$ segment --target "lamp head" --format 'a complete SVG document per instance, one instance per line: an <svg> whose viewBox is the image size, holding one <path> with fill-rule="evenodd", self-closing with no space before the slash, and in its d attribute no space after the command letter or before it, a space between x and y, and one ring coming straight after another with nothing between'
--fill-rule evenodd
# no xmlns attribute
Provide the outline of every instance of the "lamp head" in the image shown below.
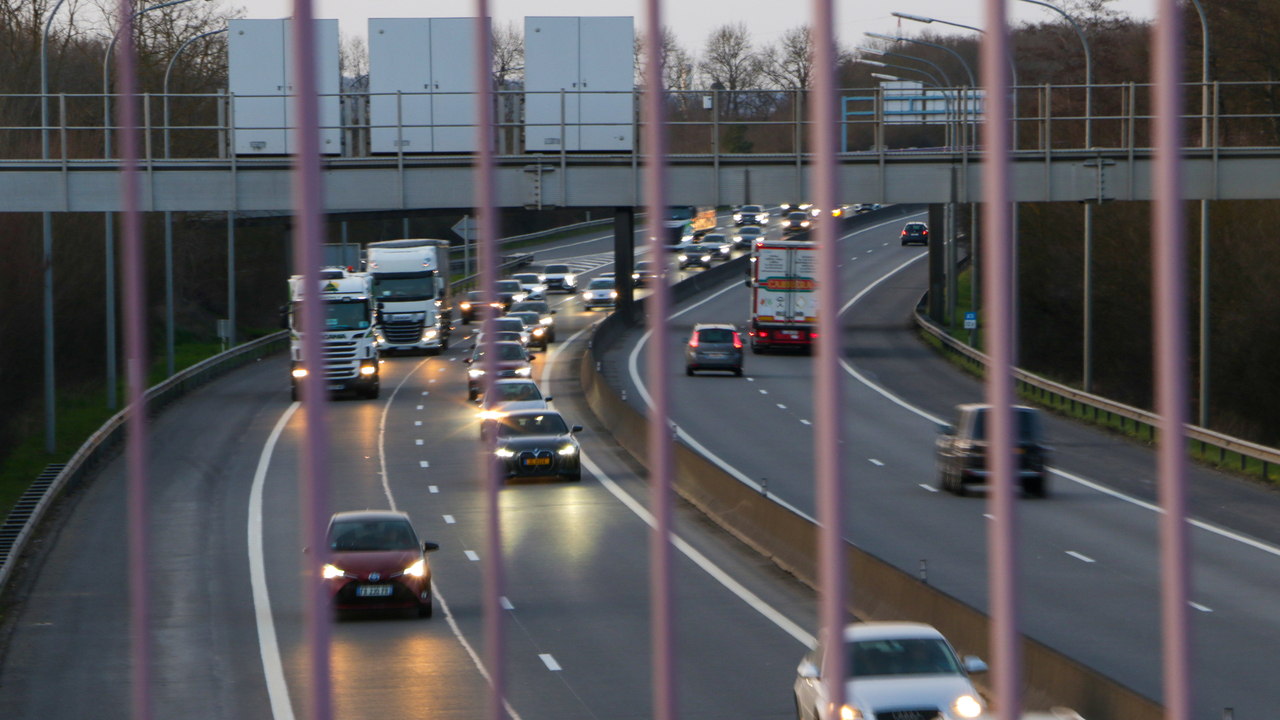
<svg viewBox="0 0 1280 720"><path fill-rule="evenodd" d="M927 17L906 13L896 12L892 12L891 15L902 19L928 24L934 22L934 19Z"/></svg>

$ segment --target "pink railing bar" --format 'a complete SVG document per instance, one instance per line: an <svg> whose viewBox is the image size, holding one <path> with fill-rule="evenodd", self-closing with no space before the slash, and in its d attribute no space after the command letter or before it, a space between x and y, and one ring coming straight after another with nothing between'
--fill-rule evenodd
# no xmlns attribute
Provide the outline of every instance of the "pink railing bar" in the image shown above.
<svg viewBox="0 0 1280 720"><path fill-rule="evenodd" d="M136 720L148 720L152 717L151 688L151 640L149 590L150 545L148 487L149 455L145 393L148 363L146 337L146 293L142 218L139 209L140 189L137 89L132 0L120 0L121 41L117 46L120 75L120 121L122 168L120 181L123 231L124 317L127 395L129 412L126 448L129 582L130 593L132 717Z"/></svg>
<svg viewBox="0 0 1280 720"><path fill-rule="evenodd" d="M995 714L1004 720L1021 718L1021 649L1018 629L1017 552L1017 498L1021 488L1015 482L1013 388L1013 236L1010 185L1010 144L1012 136L1008 55L1009 37L1004 0L985 1L985 33L981 47L980 71L985 91L985 108L983 176L983 222L987 232L982 244L990 360L987 370L986 399L990 406L988 428L990 468L988 503L992 520L988 525L990 636Z"/></svg>
<svg viewBox="0 0 1280 720"><path fill-rule="evenodd" d="M822 668L828 702L833 709L827 717L839 718L843 704L846 657L843 634L846 595L843 485L840 443L843 431L840 357L843 339L837 309L840 305L840 264L838 221L833 211L840 205L836 154L838 150L837 119L838 109L833 0L814 0L812 26L814 85L810 100L812 170L811 185L819 212L816 231L817 255L818 332L814 373L815 436L817 517L822 530L818 539L819 625L826 642Z"/></svg>
<svg viewBox="0 0 1280 720"><path fill-rule="evenodd" d="M1161 419L1157 464L1159 496L1163 512L1160 522L1164 706L1167 720L1189 720L1192 712L1188 594L1189 578L1185 485L1186 459L1184 428L1188 418L1188 352L1184 202L1182 198L1181 157L1183 126L1183 64L1182 9L1176 0L1158 0L1153 53L1155 136L1152 233L1153 249L1156 410Z"/></svg>
<svg viewBox="0 0 1280 720"><path fill-rule="evenodd" d="M650 568L653 716L655 720L674 720L676 713L674 662L674 611L672 596L670 535L672 516L670 493L672 466L671 431L669 426L668 319L671 293L666 282L656 282L646 302L648 327L652 334L647 352L648 382L653 403L649 433L649 460L650 508L654 521L650 537ZM642 147L647 158L643 170L643 197L648 209L645 220L651 258L671 264L672 254L667 251L663 219L666 215L665 163L666 159L665 94L663 86L661 0L647 0L645 37L645 84L642 103L644 125Z"/></svg>
<svg viewBox="0 0 1280 720"><path fill-rule="evenodd" d="M317 92L315 68L315 24L311 0L293 1L293 55L297 150L293 168L292 192L295 218L293 241L296 273L304 276L302 349L308 371L302 382L305 429L299 477L301 504L300 530L304 546L312 548L314 554L305 558L302 575L305 647L310 690L309 716L315 720L327 720L331 717L330 658L330 605L320 581L319 571L328 560L327 525L329 517L327 471L326 382L323 360L321 300L319 301L323 202L321 183Z"/></svg>
<svg viewBox="0 0 1280 720"><path fill-rule="evenodd" d="M498 299L496 288L499 263L497 245L499 231L495 203L494 166L494 120L490 17L488 0L476 0L475 73L477 112L477 147L474 201L478 224L481 276L478 290L483 290L483 385L486 392L493 386L498 370L494 347L494 321L498 312L488 304ZM484 717L490 720L500 720L503 714L505 697L505 654L504 611L500 605L504 582L499 494L504 482L504 473L494 453L493 442L482 444L486 508L485 551L482 567L482 598L485 660L490 676L490 689Z"/></svg>

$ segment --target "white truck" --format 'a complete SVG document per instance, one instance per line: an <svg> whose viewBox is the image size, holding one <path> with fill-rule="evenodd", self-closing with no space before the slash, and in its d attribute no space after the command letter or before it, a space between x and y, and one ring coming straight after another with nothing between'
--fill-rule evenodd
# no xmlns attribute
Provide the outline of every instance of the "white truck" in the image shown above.
<svg viewBox="0 0 1280 720"><path fill-rule="evenodd" d="M340 267L322 268L318 297L322 303L323 363L316 363L304 357L302 303L306 294L304 277L295 275L290 278L290 304L287 309L286 323L290 332L292 394L295 401L300 398L300 383L308 374L322 367L325 374L326 386L330 392L352 391L358 396L376 400L380 392L379 357L372 328L375 309L371 277L365 273L355 273Z"/></svg>
<svg viewBox="0 0 1280 720"><path fill-rule="evenodd" d="M792 349L811 350L816 331L817 315L816 248L813 242L761 240L755 243L748 287L752 288L749 335L753 354L773 349Z"/></svg>
<svg viewBox="0 0 1280 720"><path fill-rule="evenodd" d="M403 239L368 243L366 247L365 268L371 277L377 312L374 330L379 351L420 351L430 354L438 354L448 348L452 324L452 312L449 277L448 241L431 239Z"/></svg>

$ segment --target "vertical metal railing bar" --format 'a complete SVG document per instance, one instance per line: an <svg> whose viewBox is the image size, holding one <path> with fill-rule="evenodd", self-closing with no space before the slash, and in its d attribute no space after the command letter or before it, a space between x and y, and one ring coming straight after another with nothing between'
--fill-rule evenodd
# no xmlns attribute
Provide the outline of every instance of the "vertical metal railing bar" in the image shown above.
<svg viewBox="0 0 1280 720"><path fill-rule="evenodd" d="M650 540L651 647L653 715L654 720L674 720L676 712L674 658L674 610L672 598L670 534L672 517L670 494L672 467L671 432L669 426L669 336L667 328L670 300L668 284L655 282L653 292L646 301L648 328L652 334L647 352L648 382L653 402L648 441L648 459L650 492L649 509L654 519ZM643 124L646 161L644 167L643 196L647 206L645 225L651 258L671 263L672 255L665 248L666 185L665 168L667 149L662 39L663 29L661 0L646 0L646 27L644 36L646 59Z"/></svg>
<svg viewBox="0 0 1280 720"><path fill-rule="evenodd" d="M296 151L291 189L295 215L293 241L296 273L303 276L304 290L301 310L303 319L302 348L307 373L303 380L302 395L305 431L299 478L302 544L313 551L304 563L302 574L305 655L310 692L309 716L315 720L327 720L331 717L330 666L330 610L318 574L328 559L328 546L325 536L328 518L327 437L326 417L327 393L323 356L322 305L319 301L323 204L321 186L318 106L315 64L315 22L311 0L293 0L293 59L295 98Z"/></svg>
<svg viewBox="0 0 1280 720"><path fill-rule="evenodd" d="M1154 294L1154 339L1156 383L1156 409L1161 421L1157 459L1159 497L1163 512L1160 518L1162 628L1163 643L1163 686L1165 717L1169 720L1190 720L1192 709L1190 657L1188 537L1186 519L1184 426L1188 418L1188 363L1185 248L1185 211L1182 196L1182 178L1183 94L1182 9L1178 0L1158 0L1154 34L1152 63L1154 79L1155 155L1152 181L1154 202L1152 223Z"/></svg>
<svg viewBox="0 0 1280 720"><path fill-rule="evenodd" d="M499 261L497 246L499 231L495 203L494 136L491 20L488 0L476 0L474 77L477 107L477 145L474 202L478 225L483 318L482 390L488 392L496 378L498 367L494 349L494 320L499 312L490 305L498 299L496 288ZM500 604L504 583L500 506L500 493L505 474L496 457L492 441L482 445L485 497L485 554L482 567L482 618L484 630L484 655L490 677L490 689L484 716L488 720L502 720L506 686L504 612Z"/></svg>
<svg viewBox="0 0 1280 720"><path fill-rule="evenodd" d="M138 84L134 56L133 19L133 0L121 0L119 5L122 41L118 46L118 63L120 70L120 121L122 168L120 181L124 251L124 314L128 408L126 457L127 467L127 493L131 674L131 709L134 720L149 720L151 716L151 659L149 571L148 455L147 410L145 396L147 360L144 251L142 218L139 209L138 113L136 93ZM109 66L111 57L103 61Z"/></svg>
<svg viewBox="0 0 1280 720"><path fill-rule="evenodd" d="M988 525L988 567L993 690L996 715L1005 720L1014 720L1021 716L1021 651L1018 628L1016 487L1014 483L1013 420L1014 389L1012 375L1014 353L1013 238L1010 180L1010 123L1008 62L1009 34L1006 5L1003 0L985 0L985 26L987 30L980 51L980 70L986 89L985 156L983 166L983 221L988 233L984 243L984 295L987 303L990 362L987 371L986 398L989 405L989 455L990 469L988 504L992 520Z"/></svg>
<svg viewBox="0 0 1280 720"><path fill-rule="evenodd" d="M845 511L842 489L840 441L843 429L841 421L841 369L839 364L843 338L838 313L833 310L840 306L838 228L835 213L839 200L836 147L837 90L833 0L813 0L813 53L814 85L809 97L813 167L811 171L812 189L819 212L816 231L817 245L816 273L819 314L814 393L815 419L816 495L821 532L818 539L819 627L827 643L821 670L830 710L828 717L842 717L846 658L843 637L846 590L843 515Z"/></svg>

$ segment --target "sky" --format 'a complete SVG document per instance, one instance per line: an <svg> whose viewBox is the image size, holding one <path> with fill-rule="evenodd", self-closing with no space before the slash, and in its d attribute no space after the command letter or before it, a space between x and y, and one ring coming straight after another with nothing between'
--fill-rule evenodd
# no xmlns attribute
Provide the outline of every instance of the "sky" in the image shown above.
<svg viewBox="0 0 1280 720"><path fill-rule="evenodd" d="M666 23L673 28L686 48L699 50L712 29L726 23L745 22L757 44L772 42L786 29L808 22L811 2L804 0L666 0L663 7ZM863 0L836 0L837 34L845 45L858 45L864 31L895 34L899 21L889 14L894 11L916 14L980 27L982 22L982 0L894 0L888 3ZM454 17L474 14L475 0L316 0L316 17L338 19L343 35L367 35L367 18ZM643 25L643 0L490 0L491 11L499 22L513 20L522 25L524 16L549 15L634 15L637 28ZM292 0L230 0L235 5L244 7L249 18L281 18L289 15ZM1056 17L1052 11L1023 2L1011 1L1010 13L1012 22L1035 22ZM1147 18L1154 16L1154 0L1115 0L1112 7L1136 17ZM927 26L902 20L903 33L916 34ZM944 31L945 25L932 27Z"/></svg>

